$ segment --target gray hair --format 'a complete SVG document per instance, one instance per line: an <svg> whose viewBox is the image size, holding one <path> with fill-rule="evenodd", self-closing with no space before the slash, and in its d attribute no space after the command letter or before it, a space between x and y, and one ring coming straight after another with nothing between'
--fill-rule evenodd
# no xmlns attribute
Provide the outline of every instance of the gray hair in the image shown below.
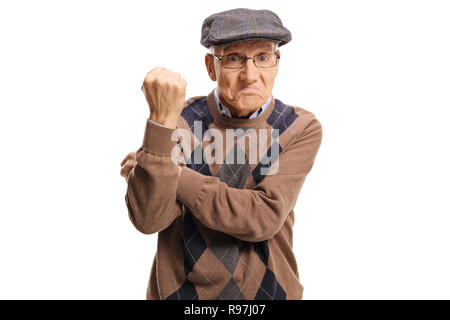
<svg viewBox="0 0 450 320"><path fill-rule="evenodd" d="M209 49L210 54L215 54L215 48L222 48L223 50L224 46L215 46L211 45ZM277 41L273 41L275 45L274 50L275 51L277 51L279 47L279 42Z"/></svg>

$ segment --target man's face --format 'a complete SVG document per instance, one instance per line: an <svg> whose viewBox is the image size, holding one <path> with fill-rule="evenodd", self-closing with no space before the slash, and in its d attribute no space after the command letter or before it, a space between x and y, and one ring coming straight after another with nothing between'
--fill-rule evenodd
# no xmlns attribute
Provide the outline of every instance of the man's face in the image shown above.
<svg viewBox="0 0 450 320"><path fill-rule="evenodd" d="M222 66L220 62L208 53L205 58L206 67L212 81L218 81L219 94L222 102L229 108L232 115L236 117L246 117L263 105L271 95L275 79L278 72L279 60L274 68L258 68L251 59L248 59L245 65L240 69L227 69ZM215 55L220 56L235 53L249 57L249 58L261 53L274 53L275 42L262 40L252 41L237 42L226 46L216 47L215 51Z"/></svg>

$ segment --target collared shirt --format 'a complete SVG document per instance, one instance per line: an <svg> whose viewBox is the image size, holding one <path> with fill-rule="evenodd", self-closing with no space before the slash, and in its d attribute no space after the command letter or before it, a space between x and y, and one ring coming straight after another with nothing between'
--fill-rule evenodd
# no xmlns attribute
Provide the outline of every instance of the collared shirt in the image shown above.
<svg viewBox="0 0 450 320"><path fill-rule="evenodd" d="M218 107L219 111L221 114L226 116L232 118L232 116L230 110L226 106L221 103L220 98L218 92L218 87L216 87L214 91L214 95L216 104ZM257 118L258 117L263 113L270 103L272 98L271 95L264 105L259 108L252 113L248 118L249 119Z"/></svg>

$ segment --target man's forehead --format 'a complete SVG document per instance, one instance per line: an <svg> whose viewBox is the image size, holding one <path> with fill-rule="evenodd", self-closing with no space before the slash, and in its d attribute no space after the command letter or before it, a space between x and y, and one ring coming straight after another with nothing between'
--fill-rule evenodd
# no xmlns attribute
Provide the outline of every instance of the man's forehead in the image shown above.
<svg viewBox="0 0 450 320"><path fill-rule="evenodd" d="M224 52L234 50L246 49L250 48L255 49L263 49L267 48L268 49L272 49L274 44L274 42L270 41L256 41L258 42L252 41L241 41L243 42L238 42L234 43L224 46L223 50Z"/></svg>

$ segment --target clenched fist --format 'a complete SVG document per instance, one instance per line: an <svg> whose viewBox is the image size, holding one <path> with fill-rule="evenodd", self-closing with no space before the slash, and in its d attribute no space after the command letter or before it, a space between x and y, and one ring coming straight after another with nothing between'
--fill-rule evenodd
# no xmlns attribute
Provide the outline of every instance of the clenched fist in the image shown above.
<svg viewBox="0 0 450 320"><path fill-rule="evenodd" d="M147 73L141 88L144 94L150 109L150 119L171 128L175 129L179 118L183 108L186 96L186 88L187 84L186 80L181 77L180 74L161 67L156 67Z"/></svg>

